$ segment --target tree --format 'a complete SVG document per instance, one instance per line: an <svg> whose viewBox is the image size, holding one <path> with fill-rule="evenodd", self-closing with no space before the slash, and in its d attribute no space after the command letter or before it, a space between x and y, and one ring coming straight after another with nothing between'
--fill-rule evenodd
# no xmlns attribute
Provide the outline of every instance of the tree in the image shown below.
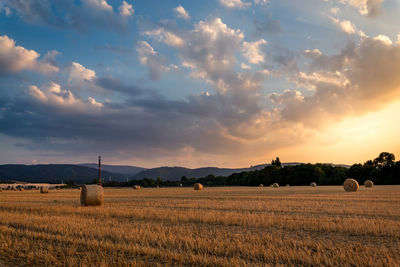
<svg viewBox="0 0 400 267"><path fill-rule="evenodd" d="M282 165L279 158L280 157L276 157L276 159L271 161L271 165L274 165L280 168L282 167Z"/></svg>
<svg viewBox="0 0 400 267"><path fill-rule="evenodd" d="M394 154L386 152L381 152L378 157L373 161L376 167L381 170L386 167L393 167L395 162L395 158Z"/></svg>
<svg viewBox="0 0 400 267"><path fill-rule="evenodd" d="M361 180L364 180L370 178L364 176L365 174L364 175L363 165L361 164L354 164L350 167L349 172L349 176L356 179L357 180L361 182Z"/></svg>

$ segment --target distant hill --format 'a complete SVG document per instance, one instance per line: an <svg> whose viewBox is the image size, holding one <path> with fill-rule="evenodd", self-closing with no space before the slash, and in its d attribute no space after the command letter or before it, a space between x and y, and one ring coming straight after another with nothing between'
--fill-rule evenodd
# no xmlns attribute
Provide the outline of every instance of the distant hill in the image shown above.
<svg viewBox="0 0 400 267"><path fill-rule="evenodd" d="M180 167L161 167L149 169L144 170L130 177L129 180L139 180L145 178L150 178L155 179L159 177L163 180L179 181L183 175L189 178L199 178L204 177L210 174L217 176L228 176L234 173L238 173L246 171L250 171L259 170L270 164L260 164L262 165L257 165L246 168L226 168L208 167L192 169L188 168ZM282 163L283 166L293 166L298 165L304 163L294 162L289 162L287 163ZM337 164L325 163L328 165L346 167L351 167L343 164Z"/></svg>
<svg viewBox="0 0 400 267"><path fill-rule="evenodd" d="M197 178L204 177L210 174L217 176L228 176L234 173L263 169L267 164L261 164L263 165L258 165L247 168L228 168L206 167L193 169L181 167L163 167L148 169L140 172L133 176L128 179L133 180L139 180L145 178L150 178L155 179L159 177L163 180L168 180L175 181L180 180L183 175L189 178Z"/></svg>
<svg viewBox="0 0 400 267"><path fill-rule="evenodd" d="M109 172L115 173L124 174L128 176L132 176L142 171L146 170L146 168L138 167L134 166L118 165L110 165L102 164L101 167L101 169ZM94 163L87 163L83 164L79 164L79 166L83 166L97 169L98 168L98 164Z"/></svg>
<svg viewBox="0 0 400 267"><path fill-rule="evenodd" d="M11 180L15 180L28 182L49 183L59 183L63 180L65 182L69 180L72 180L78 183L87 183L98 177L98 171L93 168L82 166L66 164L56 164L34 165L8 164L6 165L0 165L0 181ZM113 173L107 171L103 171L101 176L107 179L111 176L115 180L126 180L126 175L123 174Z"/></svg>
<svg viewBox="0 0 400 267"><path fill-rule="evenodd" d="M87 164L74 165L70 164L52 164L30 165L14 164L0 165L0 182L7 180L14 180L27 182L48 183L60 183L62 179L64 182L69 181L74 181L78 183L87 183L98 177L97 163L89 163ZM163 180L179 181L183 175L189 178L200 178L212 174L216 176L228 176L234 173L238 173L246 171L252 171L261 169L270 164L262 164L244 168L226 168L208 167L192 169L181 167L161 167L149 169L133 166L106 165L102 165L102 178L106 181L110 180L123 182L127 180L139 180L145 178L150 178L155 179L159 177ZM294 166L302 163L292 162L294 163L283 163L282 166ZM348 165L338 164L328 164L334 166L350 167Z"/></svg>

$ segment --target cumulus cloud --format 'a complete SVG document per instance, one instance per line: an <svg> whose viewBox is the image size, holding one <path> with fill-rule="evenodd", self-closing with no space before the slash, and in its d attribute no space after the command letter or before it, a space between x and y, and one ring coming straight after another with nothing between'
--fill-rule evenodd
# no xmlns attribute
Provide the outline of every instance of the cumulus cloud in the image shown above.
<svg viewBox="0 0 400 267"><path fill-rule="evenodd" d="M370 16L371 17L375 16L380 13L382 2L383 4L384 0L339 0L339 2L343 4L347 4L354 7L358 9L361 14Z"/></svg>
<svg viewBox="0 0 400 267"><path fill-rule="evenodd" d="M267 0L254 0L255 5L256 4L265 5L269 3L269 1Z"/></svg>
<svg viewBox="0 0 400 267"><path fill-rule="evenodd" d="M95 9L100 10L109 11L113 11L113 9L111 5L110 6L106 0L82 0L83 4L89 5L90 6Z"/></svg>
<svg viewBox="0 0 400 267"><path fill-rule="evenodd" d="M194 77L201 79L214 88L207 93L193 94L177 99L167 99L160 94L134 84L127 84L114 77L104 77L77 62L73 62L68 68L67 86L60 82L28 87L25 96L16 96L12 101L3 101L0 95L0 132L10 136L29 138L30 142L22 145L28 149L48 149L54 151L93 151L102 144L101 149L129 154L133 151L150 156L175 153L188 150L206 153L233 153L247 149L261 150L261 146L269 149L298 141L304 129L317 128L334 120L338 120L350 114L358 114L378 108L399 95L400 47L384 35L361 38L360 44L350 43L337 54L329 55L318 49L307 50L298 55L289 50L269 51L268 58L279 64L279 70L288 71L290 78L288 86L294 83L299 87L271 94L266 99L263 87L265 77L271 73L266 68L265 55L261 48L267 43L263 38L253 42L245 41L244 33L225 24L220 18L198 21L191 29L180 29L163 25L142 33L147 37L166 45L175 52L174 56L181 66ZM148 68L150 79L158 79L163 72L177 68L168 62L151 46L152 42L138 41L135 47L140 63ZM108 102L103 97L88 95L86 90L83 98L70 87L72 83L84 84L86 88L93 84L119 96ZM23 48L17 49L15 43L10 46L19 57L30 62L37 61L39 56ZM15 70L32 69L32 64L13 65L2 61L10 61L4 56L13 54L8 51L0 59L2 68L13 66ZM258 71L238 60L241 53L252 64L259 64ZM57 52L51 52L43 58L52 63ZM115 12L97 0L102 12ZM304 64L297 65L296 58L304 59Z"/></svg>
<svg viewBox="0 0 400 267"><path fill-rule="evenodd" d="M74 112L93 111L93 108L99 108L103 106L103 104L96 101L93 97L89 97L87 101L85 101L76 96L69 90L62 89L60 84L52 82L50 84L41 89L35 85L29 86L28 91L29 95L35 100L45 105L51 106L58 109L67 109Z"/></svg>
<svg viewBox="0 0 400 267"><path fill-rule="evenodd" d="M241 63L241 68L244 69L251 69L251 67L244 63Z"/></svg>
<svg viewBox="0 0 400 267"><path fill-rule="evenodd" d="M134 11L133 6L125 1L123 1L121 6L119 8L120 14L123 16L130 16L134 14Z"/></svg>
<svg viewBox="0 0 400 267"><path fill-rule="evenodd" d="M220 4L226 7L231 8L243 9L248 7L251 6L251 3L245 2L241 0L220 0Z"/></svg>
<svg viewBox="0 0 400 267"><path fill-rule="evenodd" d="M176 12L178 18L182 18L186 20L190 18L190 17L186 10L180 5L175 8L174 9L175 13Z"/></svg>
<svg viewBox="0 0 400 267"><path fill-rule="evenodd" d="M175 48L182 63L182 66L189 69L192 76L203 80L215 86L216 93L207 95L193 96L189 97L190 105L194 110L204 111L203 116L212 116L212 120L217 124L218 133L229 139L239 140L243 139L260 137L261 131L257 131L266 127L267 121L265 113L259 103L259 95L261 88L260 83L265 77L265 73L239 73L234 70L237 62L236 55L242 51L242 43L245 35L238 29L236 30L228 27L220 18L210 20L198 22L191 31L164 30L176 35L186 41L181 45L177 46L163 38L153 35L154 38ZM259 41L260 45L264 41Z"/></svg>
<svg viewBox="0 0 400 267"><path fill-rule="evenodd" d="M347 20L340 20L336 18L332 17L331 16L332 21L344 32L349 35L356 34L357 34L360 36L364 37L366 36L364 32L358 29L351 21Z"/></svg>
<svg viewBox="0 0 400 267"><path fill-rule="evenodd" d="M65 24L65 21L61 18L58 17L53 14L51 6L51 2L47 0L4 0L3 2L4 8L12 9L16 11L19 16L26 21L32 23L39 23L57 26L59 27Z"/></svg>
<svg viewBox="0 0 400 267"><path fill-rule="evenodd" d="M124 0L119 9L119 13L113 10L113 7L105 0L81 0L80 2L72 1L60 1L38 0L4 0L4 7L13 10L24 20L30 23L37 23L59 28L72 27L79 31L88 31L96 27L101 29L123 31L127 25L127 17L133 14L133 7Z"/></svg>
<svg viewBox="0 0 400 267"><path fill-rule="evenodd" d="M169 69L169 67L165 66L164 61L164 59L155 51L151 45L144 41L139 41L136 46L136 50L138 54L139 59L141 63L142 64L148 68L150 78L154 80L156 80L160 78L162 72L170 70Z"/></svg>
<svg viewBox="0 0 400 267"><path fill-rule="evenodd" d="M380 36L373 38L364 38L359 45L349 45L338 54L330 56L325 55L318 50L309 50L304 55L313 59L307 73L301 72L295 78L300 85L306 83L312 86L315 93L309 96L299 97L298 92L286 92L280 95L273 95L271 100L284 106L280 112L283 120L299 122L311 127L318 127L331 120L339 120L345 116L361 114L378 109L390 102L400 97L400 78L398 74L400 70L400 47L394 44L385 36Z"/></svg>
<svg viewBox="0 0 400 267"><path fill-rule="evenodd" d="M171 46L178 47L183 45L184 44L184 40L176 34L169 31L163 28L160 28L155 30L144 32L145 35L156 38L159 41L165 42L167 44Z"/></svg>
<svg viewBox="0 0 400 267"><path fill-rule="evenodd" d="M260 46L268 43L263 39L258 40L260 41L252 42L243 42L243 54L246 59L251 63L253 64L257 64L265 62L265 56L267 55L260 50Z"/></svg>
<svg viewBox="0 0 400 267"><path fill-rule="evenodd" d="M69 70L69 81L73 81L79 83L85 82L86 81L90 81L97 77L96 76L95 71L86 68L80 64L76 62L72 62L70 67Z"/></svg>
<svg viewBox="0 0 400 267"><path fill-rule="evenodd" d="M17 72L24 70L30 70L46 74L59 71L58 67L52 64L51 60L58 52L50 52L53 54L48 54L46 59L39 60L40 55L34 50L29 50L17 45L14 40L9 38L9 37L5 35L0 37L0 74L3 74Z"/></svg>

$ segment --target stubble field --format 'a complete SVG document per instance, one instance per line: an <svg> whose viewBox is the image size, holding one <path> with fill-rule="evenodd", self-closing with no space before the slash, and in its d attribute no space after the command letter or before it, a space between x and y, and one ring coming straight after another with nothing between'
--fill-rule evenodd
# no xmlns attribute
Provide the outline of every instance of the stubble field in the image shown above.
<svg viewBox="0 0 400 267"><path fill-rule="evenodd" d="M272 266L280 265L307 266L400 266L400 186L376 186L370 189L362 187L356 193L345 193L342 186L290 187L271 188L233 187L205 188L201 191L195 191L191 188L167 188L134 190L130 189L105 189L105 204L100 207L79 207L79 190L66 190L52 191L48 194L41 194L37 191L0 191L0 258L6 265L49 266L190 266Z"/></svg>

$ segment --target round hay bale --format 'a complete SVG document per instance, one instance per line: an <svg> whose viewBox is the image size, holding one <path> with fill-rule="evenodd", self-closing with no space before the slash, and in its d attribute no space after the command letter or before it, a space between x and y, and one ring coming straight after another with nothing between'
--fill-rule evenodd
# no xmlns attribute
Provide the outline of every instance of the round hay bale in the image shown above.
<svg viewBox="0 0 400 267"><path fill-rule="evenodd" d="M141 189L141 186L137 185L134 185L133 188L134 190L138 190Z"/></svg>
<svg viewBox="0 0 400 267"><path fill-rule="evenodd" d="M45 193L49 193L49 188L46 186L41 186L40 189L40 193L43 193L41 194Z"/></svg>
<svg viewBox="0 0 400 267"><path fill-rule="evenodd" d="M264 187L264 185L262 184L260 184L259 187Z"/></svg>
<svg viewBox="0 0 400 267"><path fill-rule="evenodd" d="M348 192L355 192L359 189L359 185L357 181L354 179L348 178L350 179L346 179L343 184L344 190Z"/></svg>
<svg viewBox="0 0 400 267"><path fill-rule="evenodd" d="M290 187L290 185L288 184L286 184L286 187Z"/></svg>
<svg viewBox="0 0 400 267"><path fill-rule="evenodd" d="M197 184L194 184L194 190L202 190L203 189L203 185L199 183L195 183Z"/></svg>
<svg viewBox="0 0 400 267"><path fill-rule="evenodd" d="M364 186L368 188L370 188L374 186L373 182L371 180L367 180L364 182Z"/></svg>
<svg viewBox="0 0 400 267"><path fill-rule="evenodd" d="M104 190L102 186L100 185L83 185L82 188L80 197L80 201L82 206L99 206L103 204L104 198Z"/></svg>
<svg viewBox="0 0 400 267"><path fill-rule="evenodd" d="M315 182L311 182L310 185L312 187L316 187L317 185Z"/></svg>
<svg viewBox="0 0 400 267"><path fill-rule="evenodd" d="M273 185L271 185L275 188L278 188L279 186L279 184L277 183L273 183Z"/></svg>
<svg viewBox="0 0 400 267"><path fill-rule="evenodd" d="M158 185L156 187L157 189L160 188Z"/></svg>

